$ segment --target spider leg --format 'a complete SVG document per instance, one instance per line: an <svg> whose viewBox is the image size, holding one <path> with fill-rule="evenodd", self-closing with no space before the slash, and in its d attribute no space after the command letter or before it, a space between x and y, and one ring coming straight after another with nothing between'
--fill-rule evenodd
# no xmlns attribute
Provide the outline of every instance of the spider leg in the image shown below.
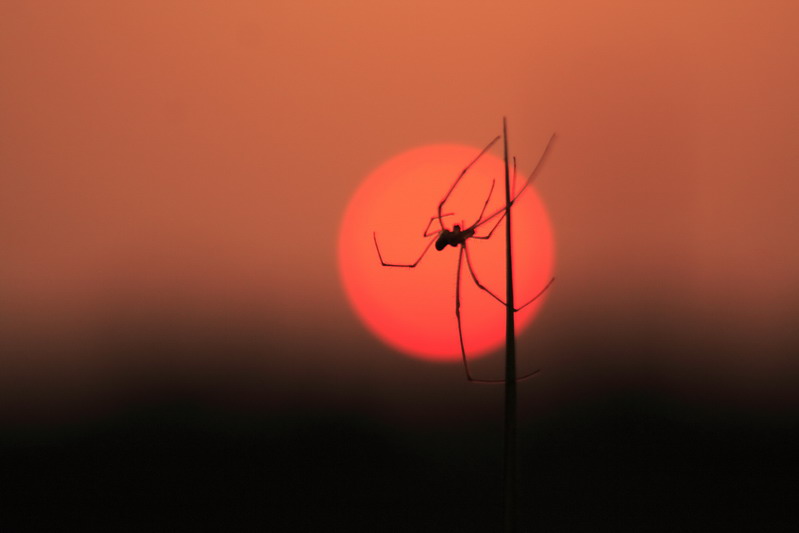
<svg viewBox="0 0 799 533"><path fill-rule="evenodd" d="M556 136L554 132L550 137L535 167L531 173L528 177L524 185L520 191L515 196L514 200L534 181L543 165L543 164L547 157L551 146Z"/></svg>
<svg viewBox="0 0 799 533"><path fill-rule="evenodd" d="M501 137L497 136L487 145L485 147L460 173L438 206L438 219L442 230L444 229L443 224L441 221L443 207L446 202L459 182L468 170L492 147Z"/></svg>
<svg viewBox="0 0 799 533"><path fill-rule="evenodd" d="M475 229L497 216L504 213L508 209L510 208L526 189L536 178L549 152L549 150L555 138L555 134L553 132L546 146L535 167L527 179L523 187L514 196L506 206L501 208L476 224L472 229Z"/></svg>
<svg viewBox="0 0 799 533"><path fill-rule="evenodd" d="M489 193L485 201L480 214L475 224L479 223L481 221L492 195L495 185L496 180L492 180L491 189L490 187Z"/></svg>
<svg viewBox="0 0 799 533"><path fill-rule="evenodd" d="M490 215L477 223L471 229L476 229L489 221L500 215L504 215L508 208L512 206L515 202L518 197L518 194L516 197L512 198L508 206L501 208L494 212Z"/></svg>
<svg viewBox="0 0 799 533"><path fill-rule="evenodd" d="M481 236L473 235L473 238L484 240L490 239L493 233L497 228L501 222L504 218L506 210L502 210L502 214L497 220L496 224L492 228L487 235ZM513 171L511 191L515 191L516 185L516 158L514 155L513 160ZM488 199L484 206L480 216L475 226L475 228L480 225L486 207L488 203ZM493 189L493 182L492 184L492 191ZM489 193L489 199L491 194Z"/></svg>
<svg viewBox="0 0 799 533"><path fill-rule="evenodd" d="M504 216L508 209L513 206L516 201L522 193L526 187L526 184L510 201L508 205L497 210L490 215L473 226L473 230L479 227L498 216L501 215L500 221Z"/></svg>
<svg viewBox="0 0 799 533"><path fill-rule="evenodd" d="M475 273L471 261L469 251L467 247L465 241L462 247L466 257L467 266L473 280L478 287L490 295L504 306L507 306L506 302L504 301L481 283Z"/></svg>
<svg viewBox="0 0 799 533"><path fill-rule="evenodd" d="M435 216L431 217L429 222L425 229L423 236L428 237L432 235L440 233L440 230L437 230L431 233L429 231L433 221L437 220L440 218L438 216ZM441 217L451 216L455 213L448 213L440 216L443 216Z"/></svg>
<svg viewBox="0 0 799 533"><path fill-rule="evenodd" d="M540 368L535 370L523 376L517 378L515 382L519 382L530 378L534 376L540 372Z"/></svg>
<svg viewBox="0 0 799 533"><path fill-rule="evenodd" d="M382 266L395 267L399 267L412 268L416 267L425 255L433 243L437 239L430 239L422 252L415 262L411 264L398 264L388 263L384 261L378 245L375 232L373 232L373 238L377 252L379 258Z"/></svg>
<svg viewBox="0 0 799 533"><path fill-rule="evenodd" d="M472 378L470 373L463 340L461 319L460 314L460 283L462 260L464 253L464 248L460 247L457 266L456 279L455 306L455 313L457 321L460 348L461 350L463 363L467 381L472 382L479 381Z"/></svg>
<svg viewBox="0 0 799 533"><path fill-rule="evenodd" d="M532 299L518 308L515 308L514 311L517 312L521 310L535 301L550 287L555 280L555 276L548 281L548 282Z"/></svg>
<svg viewBox="0 0 799 533"><path fill-rule="evenodd" d="M502 215L498 218L496 223L489 232L489 233L483 236L480 236L474 235L471 237L477 239L481 240L485 240L490 239L493 233L497 228L501 222L504 218L505 214L505 211L503 211Z"/></svg>
<svg viewBox="0 0 799 533"><path fill-rule="evenodd" d="M463 247L465 251L467 266L472 277L476 285L490 295L504 306L508 305L503 300L489 289L483 285L481 283L477 277L471 262L469 251L464 242ZM518 312L538 299L551 285L555 280L554 276L532 299L518 308L513 308L514 312Z"/></svg>
<svg viewBox="0 0 799 533"><path fill-rule="evenodd" d="M515 195L516 186L517 168L517 161L515 156L514 155L512 159L513 163L513 169L511 190L512 192L513 190Z"/></svg>
<svg viewBox="0 0 799 533"><path fill-rule="evenodd" d="M503 380L486 380L473 378L469 370L468 361L466 356L462 332L462 326L460 314L460 283L462 260L464 253L465 247L461 245L458 260L456 278L456 298L455 312L457 321L459 340L463 363L467 381L475 383L488 384L500 384L506 382ZM531 376L525 376L519 379L525 379Z"/></svg>
<svg viewBox="0 0 799 533"><path fill-rule="evenodd" d="M499 209L484 219L475 224L471 229L476 229L489 221L500 215L502 215L499 220L503 220L502 219L509 208L513 206L516 201L526 187L526 186L517 194L511 199L509 204L505 207ZM499 225L499 221L496 224L497 227Z"/></svg>

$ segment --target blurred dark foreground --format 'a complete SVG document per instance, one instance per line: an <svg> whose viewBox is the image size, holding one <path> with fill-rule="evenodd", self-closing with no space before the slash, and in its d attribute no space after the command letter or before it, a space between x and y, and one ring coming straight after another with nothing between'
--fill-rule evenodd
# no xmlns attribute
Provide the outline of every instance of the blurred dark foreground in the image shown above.
<svg viewBox="0 0 799 533"><path fill-rule="evenodd" d="M468 429L391 427L378 419L310 410L277 416L224 412L192 397L174 394L79 424L8 426L0 436L3 495L0 531L51 531L81 528L111 531L324 531L340 527L345 531L500 531L502 522L501 467L502 434L500 425ZM799 523L794 507L799 499L798 426L796 420L707 416L663 399L627 390L598 403L594 398L520 428L521 496L520 523L521 531L703 531L722 527L736 531L795 531Z"/></svg>

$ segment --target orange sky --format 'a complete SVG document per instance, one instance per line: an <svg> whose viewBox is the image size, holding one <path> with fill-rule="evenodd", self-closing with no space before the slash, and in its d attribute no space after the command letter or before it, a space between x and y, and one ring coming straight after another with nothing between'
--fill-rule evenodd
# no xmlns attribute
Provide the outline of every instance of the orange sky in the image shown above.
<svg viewBox="0 0 799 533"><path fill-rule="evenodd" d="M550 4L469 2L377 2L8 2L0 4L0 344L0 385L26 399L48 389L52 400L114 389L131 371L212 380L217 374L280 376L287 382L309 374L313 383L353 383L375 375L387 397L418 381L420 398L462 374L456 366L439 368L411 361L380 345L357 321L339 286L335 257L336 234L347 200L363 177L388 157L422 144L451 142L478 146L500 130L502 115L509 117L512 150L528 165L553 130L560 136L537 187L551 215L557 241L557 285L535 325L520 340L522 354L552 372L552 390L569 388L568 365L624 372L645 368L697 396L710 375L724 392L749 398L788 394L796 369L799 250L797 246L799 43L795 26L799 9L789 2L554 2ZM117 331L145 326L169 332L162 335L182 347L211 334L230 340L240 334L265 350L233 355L142 355L147 349L116 350ZM603 360L571 345L576 340L604 344ZM649 331L639 351L630 348L641 331Z"/></svg>

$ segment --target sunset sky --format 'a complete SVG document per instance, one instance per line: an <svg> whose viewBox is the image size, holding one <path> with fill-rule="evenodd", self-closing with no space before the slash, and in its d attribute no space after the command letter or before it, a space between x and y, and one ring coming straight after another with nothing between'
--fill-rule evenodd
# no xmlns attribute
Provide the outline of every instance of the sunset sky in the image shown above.
<svg viewBox="0 0 799 533"><path fill-rule="evenodd" d="M511 151L519 157L520 172L528 173L552 132L559 136L536 186L554 227L556 283L534 322L518 340L520 371L542 368L541 377L520 387L520 421L528 426L618 397L655 396L690 412L737 420L740 414L795 429L799 372L799 209L799 10L793 2L359 2L4 1L0 7L0 420L9 436L36 427L72 427L175 401L242 416L357 416L369 427L388 427L420 450L424 427L486 432L499 440L500 390L466 384L459 364L425 363L385 346L361 323L345 296L337 261L338 233L348 201L367 174L398 153L429 144L452 143L479 148L501 131L502 116L508 117ZM499 352L476 364L484 372L500 371ZM771 425L762 434L779 441Z"/></svg>

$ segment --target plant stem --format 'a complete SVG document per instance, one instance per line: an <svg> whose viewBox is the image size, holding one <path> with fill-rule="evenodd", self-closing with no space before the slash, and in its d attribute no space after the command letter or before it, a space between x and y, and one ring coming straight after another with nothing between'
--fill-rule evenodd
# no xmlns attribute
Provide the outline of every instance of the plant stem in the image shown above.
<svg viewBox="0 0 799 533"><path fill-rule="evenodd" d="M516 400L515 328L514 319L514 301L511 228L511 196L509 175L507 125L505 116L503 119L504 159L505 168L506 240L506 337L505 382L504 475L505 509L505 533L512 533L516 531Z"/></svg>

